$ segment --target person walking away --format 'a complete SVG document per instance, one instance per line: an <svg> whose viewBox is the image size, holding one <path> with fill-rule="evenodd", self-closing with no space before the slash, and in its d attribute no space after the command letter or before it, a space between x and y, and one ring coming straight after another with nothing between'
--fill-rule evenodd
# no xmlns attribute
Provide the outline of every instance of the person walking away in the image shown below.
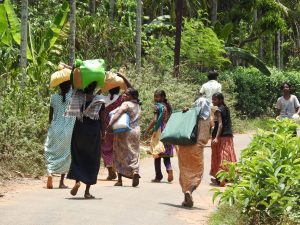
<svg viewBox="0 0 300 225"><path fill-rule="evenodd" d="M118 174L118 180L115 186L123 186L122 177L132 179L132 186L135 187L139 185L139 181L140 175L139 176L140 156L140 129L139 122L141 111L139 96L138 91L132 88L128 88L124 95L123 94L124 101L121 106L117 109L108 126L106 130L110 132L114 123L117 122L123 113L128 113L130 120L130 124L131 130L126 132L119 133L115 133L114 136L113 148L114 154L114 163L116 171Z"/></svg>
<svg viewBox="0 0 300 225"><path fill-rule="evenodd" d="M113 150L114 134L111 132L107 132L103 141L101 145L101 152L105 167L106 167L108 171L108 175L107 180L113 180L117 178L117 176L115 170L113 166ZM120 94L120 87L116 87L109 90L109 94L107 96L101 95L102 98L104 98L105 102L104 118L103 121L104 125L102 125L106 128L110 122L110 118L109 113L116 109L116 108L120 107L123 102L123 98ZM131 86L130 82L120 73L117 73L117 76L121 77L124 81L125 84L127 88L130 88Z"/></svg>
<svg viewBox="0 0 300 225"><path fill-rule="evenodd" d="M72 133L75 121L75 118L68 118L64 117L64 113L71 99L72 92L71 87L70 76L71 70L65 68L61 68L61 70L53 74L51 80L50 87L54 87L59 86L60 90L60 93L57 93L51 96L50 104L49 121L50 126L49 127L46 141L44 147L47 172L48 173L47 186L48 190L53 188L53 183L52 174L61 174L61 180L60 178L59 188L68 188L64 183L65 174L68 172L70 166L71 160L71 154L70 150ZM58 76L61 79L55 80Z"/></svg>
<svg viewBox="0 0 300 225"><path fill-rule="evenodd" d="M66 117L75 116L76 120L72 136L71 145L71 153L72 159L70 169L67 178L70 179L75 180L75 184L70 193L75 196L80 188L81 182L87 185L86 186L84 197L88 199L96 198L90 194L90 186L96 184L100 165L100 155L101 137L104 129L103 124L104 102L99 95L93 95L98 82L93 82L84 89L84 91L78 90L74 93L70 104L66 112Z"/></svg>
<svg viewBox="0 0 300 225"><path fill-rule="evenodd" d="M166 94L164 90L157 90L154 94L154 103L155 101L154 110L154 116L150 124L146 130L145 136L148 136L152 129L153 133L151 140L153 142L159 142L160 135L156 135L157 132L161 134L165 128L168 121L172 112L172 109L166 97ZM168 176L168 182L173 182L173 172L171 162L171 157L173 157L173 145L163 144L164 151L157 155L153 155L155 159L154 158L155 174L155 178L151 182L159 182L163 179L163 175L161 171L161 159L163 158L164 163ZM158 140L154 140L157 139L158 137Z"/></svg>
<svg viewBox="0 0 300 225"><path fill-rule="evenodd" d="M211 179L212 183L216 185L225 186L225 181L220 182L217 177L217 173L221 170L227 170L223 162L225 161L232 162L236 162L236 155L234 149L233 136L231 120L229 108L225 105L223 94L219 93L215 93L212 98L213 105L217 107L215 114L215 123L214 128L212 134L212 141L211 146L212 150L211 161L211 169L210 174L213 178Z"/></svg>
<svg viewBox="0 0 300 225"><path fill-rule="evenodd" d="M186 145L178 146L177 150L179 169L180 174L179 179L182 190L184 194L184 201L182 202L182 206L187 207L193 207L194 203L193 201L192 194L197 188L200 184L203 176L204 167L204 163L203 154L204 148L208 141L210 137L210 109L209 102L204 97L200 97L194 102L193 107L201 107L201 109L198 124L198 135L196 144L192 145ZM182 110L185 112L190 109L186 108Z"/></svg>
<svg viewBox="0 0 300 225"><path fill-rule="evenodd" d="M200 90L200 94L204 96L207 99L211 106L213 106L212 103L212 98L213 94L214 94L219 92L220 94L222 90L222 86L217 80L219 73L215 71L209 71L207 75L208 81L209 82L204 83L201 88Z"/></svg>
<svg viewBox="0 0 300 225"><path fill-rule="evenodd" d="M279 98L278 99L276 105L277 112L277 116L280 116L281 119L287 118L290 119L294 116L293 115L297 113L299 116L300 112L300 105L298 100L296 96L292 94L292 85L287 82L285 82L281 87L282 93L283 91L283 96Z"/></svg>

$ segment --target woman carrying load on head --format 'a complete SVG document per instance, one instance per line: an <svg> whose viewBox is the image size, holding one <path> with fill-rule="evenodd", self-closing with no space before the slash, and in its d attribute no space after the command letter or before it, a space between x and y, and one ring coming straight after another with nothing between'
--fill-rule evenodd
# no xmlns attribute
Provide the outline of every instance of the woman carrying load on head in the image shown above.
<svg viewBox="0 0 300 225"><path fill-rule="evenodd" d="M97 86L97 81L92 81L89 85L82 90L76 90L73 95L71 102L65 114L67 116L75 116L76 120L73 132L71 144L71 153L72 159L70 169L67 178L70 179L75 180L75 184L70 193L74 196L76 195L80 186L81 182L87 185L86 186L84 197L88 199L96 198L90 194L90 186L96 184L100 165L100 149L103 130L103 122L102 124L104 109L104 101L99 95L95 95L94 93Z"/></svg>
<svg viewBox="0 0 300 225"><path fill-rule="evenodd" d="M119 86L113 88L108 90L109 94L107 96L101 95L102 98L104 98L105 102L104 118L103 119L104 127L107 127L110 121L110 118L109 113L116 109L116 108L120 107L123 102L123 98L120 94L120 89L122 89L126 90L126 89L131 87L130 83L122 74L118 72L116 75L122 79L124 83L120 83ZM108 175L107 180L113 180L117 178L114 167L113 166L113 150L114 134L111 132L106 132L105 138L104 139L101 145L101 152L105 167L108 169ZM112 76L115 74L110 74L108 75ZM115 83L116 86L119 83ZM103 91L104 93L105 91L105 87Z"/></svg>
<svg viewBox="0 0 300 225"><path fill-rule="evenodd" d="M210 103L204 97L200 97L194 102L193 107L201 107L200 118L198 124L198 135L196 144L192 145L178 146L177 152L178 158L179 167L180 175L179 179L182 190L184 194L184 201L182 202L182 206L187 207L193 207L194 201L193 203L192 195L193 191L200 185L202 179L204 167L203 155L203 151L205 146L210 138ZM188 111L188 108L186 108L182 111Z"/></svg>
<svg viewBox="0 0 300 225"><path fill-rule="evenodd" d="M68 118L64 117L64 113L71 99L72 94L70 78L71 70L64 67L61 63L60 68L61 70L51 75L50 89L59 86L60 92L55 94L51 96L50 105L49 122L50 126L49 126L47 138L45 144L45 154L46 164L48 175L47 186L48 190L53 188L52 174L61 174L59 188L67 188L64 183L64 178L69 169L71 161L71 154L70 150L72 133L75 121L75 118Z"/></svg>
<svg viewBox="0 0 300 225"><path fill-rule="evenodd" d="M123 96L124 101L120 107L116 111L109 124L107 128L108 131L111 131L114 123L116 123L123 113L128 113L130 120L130 124L131 130L126 132L119 133L115 133L114 136L113 148L114 154L114 164L116 171L118 174L118 180L115 186L123 186L122 177L133 179L132 186L135 187L139 185L139 182L140 148L139 144L140 140L140 129L139 122L141 111L139 96L138 91L132 88L128 88Z"/></svg>

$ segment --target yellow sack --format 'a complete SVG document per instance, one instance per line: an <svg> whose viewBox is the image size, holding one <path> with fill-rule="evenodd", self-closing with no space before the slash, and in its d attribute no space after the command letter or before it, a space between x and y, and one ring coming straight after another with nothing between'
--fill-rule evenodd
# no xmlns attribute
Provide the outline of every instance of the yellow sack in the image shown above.
<svg viewBox="0 0 300 225"><path fill-rule="evenodd" d="M151 155L155 158L158 158L161 153L165 152L165 148L163 143L160 140L161 133L161 129L159 129L155 132L154 132L151 138L150 145L150 151Z"/></svg>
<svg viewBox="0 0 300 225"><path fill-rule="evenodd" d="M107 92L111 89L118 87L120 87L120 89L125 90L127 89L127 87L123 79L116 74L109 71L107 73L106 71L104 86L102 89L102 92Z"/></svg>
<svg viewBox="0 0 300 225"><path fill-rule="evenodd" d="M56 72L51 75L50 86L50 88L53 88L61 84L62 83L70 80L71 70L66 68L64 68Z"/></svg>

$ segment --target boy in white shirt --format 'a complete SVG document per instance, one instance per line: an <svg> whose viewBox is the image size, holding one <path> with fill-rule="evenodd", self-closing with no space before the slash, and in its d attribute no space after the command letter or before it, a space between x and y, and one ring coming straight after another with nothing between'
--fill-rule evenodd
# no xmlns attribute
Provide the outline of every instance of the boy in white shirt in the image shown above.
<svg viewBox="0 0 300 225"><path fill-rule="evenodd" d="M200 91L200 94L204 96L209 102L212 107L212 98L213 94L217 93L221 93L222 88L221 84L217 81L218 73L219 72L213 71L209 71L207 76L209 81L203 84Z"/></svg>

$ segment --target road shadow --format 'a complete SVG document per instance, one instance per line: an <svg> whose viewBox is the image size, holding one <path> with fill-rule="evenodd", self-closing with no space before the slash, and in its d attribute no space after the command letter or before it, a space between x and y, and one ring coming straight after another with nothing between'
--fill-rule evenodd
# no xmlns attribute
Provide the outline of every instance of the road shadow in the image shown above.
<svg viewBox="0 0 300 225"><path fill-rule="evenodd" d="M64 199L69 200L84 200L88 201L97 200L102 200L102 198L87 199L83 197L69 197Z"/></svg>
<svg viewBox="0 0 300 225"><path fill-rule="evenodd" d="M195 210L199 211L208 210L206 209L201 208L197 207L194 207L190 208L184 207L181 205L174 204L170 203L160 203L158 204L169 206L176 208L187 210L195 211Z"/></svg>
<svg viewBox="0 0 300 225"><path fill-rule="evenodd" d="M50 190L68 190L72 188L70 187L64 188L54 187L51 189L46 188L48 187L43 187L43 189Z"/></svg>

